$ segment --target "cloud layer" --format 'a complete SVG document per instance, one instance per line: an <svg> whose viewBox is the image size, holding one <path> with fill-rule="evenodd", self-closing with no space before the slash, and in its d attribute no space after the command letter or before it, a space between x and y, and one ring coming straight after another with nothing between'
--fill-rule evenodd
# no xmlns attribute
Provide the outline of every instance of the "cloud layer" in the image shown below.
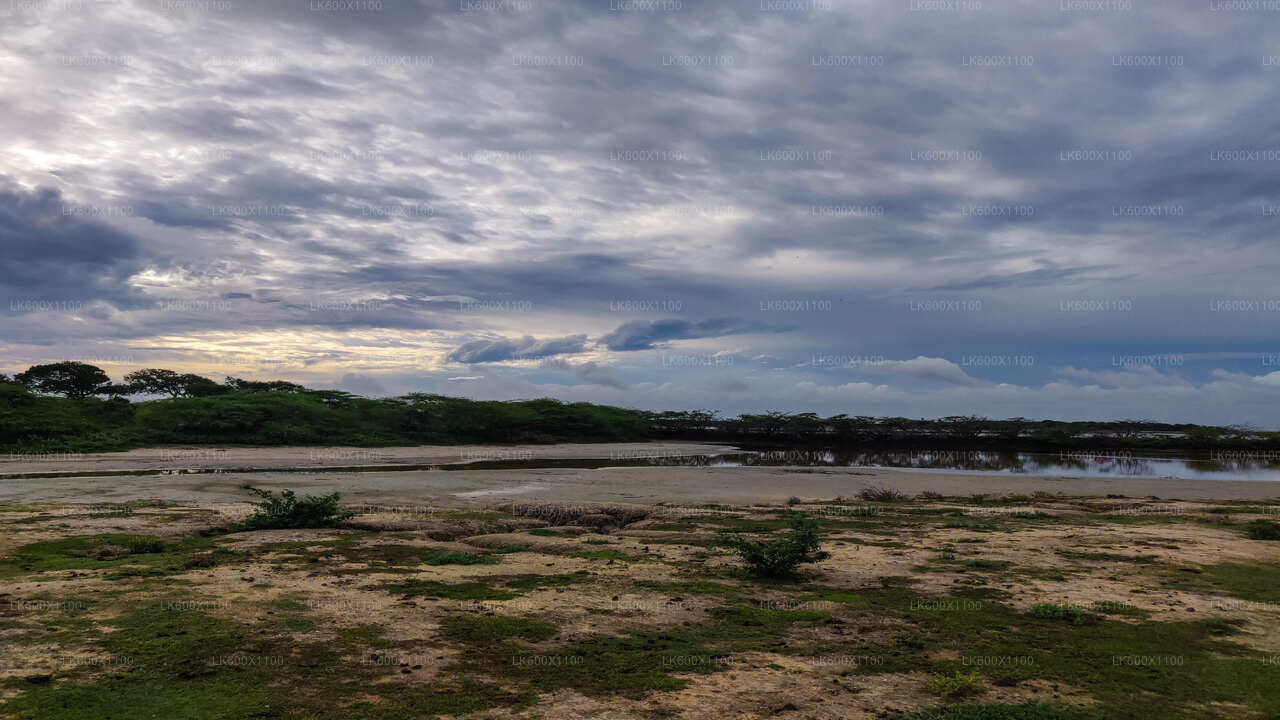
<svg viewBox="0 0 1280 720"><path fill-rule="evenodd" d="M1188 2L1159 4L772 2L545 3L540 0L345 3L123 2L13 2L0 9L0 95L7 139L0 151L0 372L63 358L98 362L114 376L148 365L237 377L277 377L377 394L424 390L490 397L556 396L637 406L1057 417L1129 417L1280 425L1274 372L1280 367L1280 250L1280 137L1272 118L1280 100L1279 12Z"/></svg>

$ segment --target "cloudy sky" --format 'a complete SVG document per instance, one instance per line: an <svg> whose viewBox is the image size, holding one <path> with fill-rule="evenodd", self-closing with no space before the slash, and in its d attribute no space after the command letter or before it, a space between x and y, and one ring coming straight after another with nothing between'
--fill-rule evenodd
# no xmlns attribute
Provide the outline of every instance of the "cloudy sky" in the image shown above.
<svg viewBox="0 0 1280 720"><path fill-rule="evenodd" d="M1138 418L1280 427L1280 3L1221 0L822 0L658 1L428 0L0 0L0 372L67 358L97 363L116 379L140 366L303 383L373 395L423 391L487 398L555 397L640 407L1055 418Z"/></svg>

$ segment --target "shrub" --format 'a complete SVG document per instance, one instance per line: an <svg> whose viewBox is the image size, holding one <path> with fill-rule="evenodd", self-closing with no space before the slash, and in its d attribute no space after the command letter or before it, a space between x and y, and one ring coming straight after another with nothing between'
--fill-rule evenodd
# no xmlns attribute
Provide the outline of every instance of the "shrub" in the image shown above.
<svg viewBox="0 0 1280 720"><path fill-rule="evenodd" d="M1249 538L1259 540L1280 540L1280 524L1270 520L1258 519L1250 522L1245 525L1245 533Z"/></svg>
<svg viewBox="0 0 1280 720"><path fill-rule="evenodd" d="M1079 606L1064 604L1042 603L1032 607L1030 611L1031 616L1039 619L1064 620L1073 625L1083 625L1096 623L1099 619L1098 615L1091 613Z"/></svg>
<svg viewBox="0 0 1280 720"><path fill-rule="evenodd" d="M930 691L943 698L957 698L974 696L986 691L982 684L982 677L976 673L965 674L957 671L952 675L934 675L930 681Z"/></svg>
<svg viewBox="0 0 1280 720"><path fill-rule="evenodd" d="M858 497L865 501L874 502L901 502L910 499L905 493L896 490L875 486L871 486L863 489L858 493Z"/></svg>
<svg viewBox="0 0 1280 720"><path fill-rule="evenodd" d="M130 555L139 554L157 553L164 552L166 548L165 543L160 539L155 537L138 535L129 535L121 538L119 542L126 549Z"/></svg>
<svg viewBox="0 0 1280 720"><path fill-rule="evenodd" d="M292 490L283 490L278 497L270 491L249 487L245 488L264 500L257 504L259 509L240 524L239 529L246 530L269 529L316 528L333 527L351 517L354 513L341 511L338 506L339 493L322 496L307 496L300 500Z"/></svg>
<svg viewBox="0 0 1280 720"><path fill-rule="evenodd" d="M829 557L829 553L820 550L821 537L818 531L818 522L796 513L791 519L791 529L787 534L772 540L757 540L730 533L722 533L717 536L715 544L733 549L748 565L753 574L766 577L789 577L794 575L798 565L804 563L814 563Z"/></svg>

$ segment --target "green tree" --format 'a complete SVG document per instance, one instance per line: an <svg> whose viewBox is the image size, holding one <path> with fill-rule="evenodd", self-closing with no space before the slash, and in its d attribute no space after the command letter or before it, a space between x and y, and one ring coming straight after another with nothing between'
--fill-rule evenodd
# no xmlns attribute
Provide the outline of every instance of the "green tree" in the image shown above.
<svg viewBox="0 0 1280 720"><path fill-rule="evenodd" d="M125 376L125 383L132 387L136 393L163 394L176 398L184 394L184 389L180 374L174 371L165 369L150 368L131 372Z"/></svg>
<svg viewBox="0 0 1280 720"><path fill-rule="evenodd" d="M183 374L178 377L178 381L182 389L182 395L189 397L205 397L222 394L230 391L226 387L209 378L194 374Z"/></svg>
<svg viewBox="0 0 1280 720"><path fill-rule="evenodd" d="M296 392L306 390L304 386L282 380L264 381L252 381L228 376L224 384L233 390L242 391L267 392Z"/></svg>
<svg viewBox="0 0 1280 720"><path fill-rule="evenodd" d="M55 363L32 366L14 377L18 382L31 390L44 394L60 394L69 398L82 399L99 393L110 386L110 379L99 367L71 360Z"/></svg>

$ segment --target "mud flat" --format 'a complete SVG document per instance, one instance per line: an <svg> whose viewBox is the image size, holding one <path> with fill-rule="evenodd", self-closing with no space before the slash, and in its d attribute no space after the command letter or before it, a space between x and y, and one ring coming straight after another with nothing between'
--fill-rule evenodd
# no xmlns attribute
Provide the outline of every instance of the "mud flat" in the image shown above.
<svg viewBox="0 0 1280 720"><path fill-rule="evenodd" d="M380 471L364 467L359 473L334 470L328 467L191 474L161 474L55 477L0 477L0 503L31 502L115 502L143 498L190 502L235 502L245 499L244 484L273 489L289 488L312 494L342 493L344 501L479 506L506 499L587 502L676 503L706 502L738 504L782 502L791 497L814 498L850 497L869 487L891 488L912 495L930 491L948 495L1048 493L1075 496L1120 495L1139 498L1220 500L1263 500L1280 497L1280 483L1131 477L1115 478L1045 477L1002 474L974 474L867 468L756 467L637 467ZM535 450L544 458L571 459L575 457L642 457L643 452L705 454L712 445L637 445L618 446L544 446ZM80 472L59 462L27 462L22 468L38 472ZM83 472L102 472L120 464L116 459L80 463ZM262 463L297 459L275 450L255 458ZM434 457L419 449L416 454L404 453L400 460ZM165 466L157 458L147 472L160 474ZM0 473L14 473L19 466L5 465ZM458 458L459 449L450 447L447 457ZM244 462L244 456L227 462Z"/></svg>
<svg viewBox="0 0 1280 720"><path fill-rule="evenodd" d="M630 459L712 454L734 450L732 446L704 443L665 442L661 443L586 443L582 444L409 446L367 448L343 446L257 447L202 445L146 448L107 453L0 453L0 474L185 469L271 468L400 465L434 465L486 461L519 461L603 458Z"/></svg>

